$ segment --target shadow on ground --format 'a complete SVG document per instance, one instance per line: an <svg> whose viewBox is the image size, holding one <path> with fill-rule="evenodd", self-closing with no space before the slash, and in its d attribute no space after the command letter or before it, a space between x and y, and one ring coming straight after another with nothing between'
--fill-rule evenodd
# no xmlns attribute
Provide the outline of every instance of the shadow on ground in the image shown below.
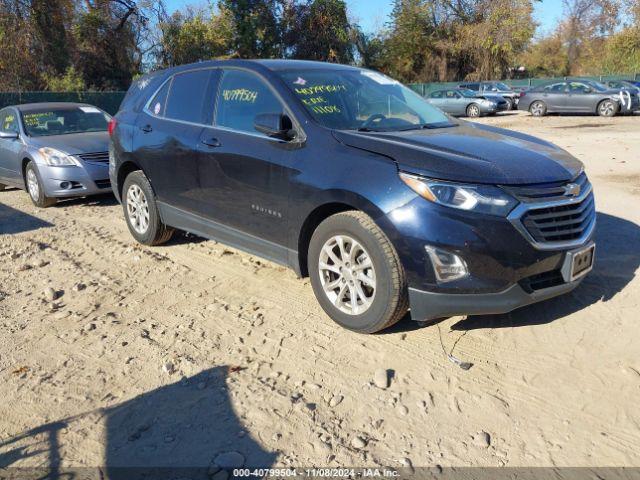
<svg viewBox="0 0 640 480"><path fill-rule="evenodd" d="M593 270L573 292L536 304L522 308L508 314L470 316L454 324L450 329L461 331L483 328L501 328L545 324L574 313L600 301L606 302L612 299L631 282L640 266L640 226L627 220L600 212L597 215L596 240L596 258Z"/></svg>
<svg viewBox="0 0 640 480"><path fill-rule="evenodd" d="M0 235L7 234L16 234L53 226L53 224L45 221L21 211L12 208L0 202Z"/></svg>
<svg viewBox="0 0 640 480"><path fill-rule="evenodd" d="M21 460L32 459L29 464L36 465L45 476L28 476L24 478L42 478L53 479L83 478L92 471L88 469L66 469L61 467L64 449L64 436L80 422L93 426L97 424L104 425L104 437L101 441L106 465L93 469L98 478L129 480L135 479L206 478L213 460L221 453L238 452L226 457L240 457L246 466L269 468L274 463L276 455L263 449L244 427L234 411L227 389L226 378L234 373L226 367L216 367L136 397L118 405L45 424L12 437L0 440L0 468L9 468Z"/></svg>

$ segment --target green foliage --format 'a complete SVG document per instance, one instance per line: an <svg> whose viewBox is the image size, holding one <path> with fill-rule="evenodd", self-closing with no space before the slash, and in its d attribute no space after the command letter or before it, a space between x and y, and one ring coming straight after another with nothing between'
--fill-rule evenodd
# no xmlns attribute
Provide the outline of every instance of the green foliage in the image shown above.
<svg viewBox="0 0 640 480"><path fill-rule="evenodd" d="M640 72L640 27L629 27L612 36L606 43L601 64L601 71L605 74L613 74L621 72Z"/></svg>
<svg viewBox="0 0 640 480"><path fill-rule="evenodd" d="M86 86L83 77L77 72L73 66L69 66L63 75L59 76L44 74L43 78L46 86L46 90L54 92L78 92L86 90Z"/></svg>
<svg viewBox="0 0 640 480"><path fill-rule="evenodd" d="M161 44L160 65L164 67L228 56L231 51L231 40L233 36L233 24L229 12L222 7L219 11L210 16L201 11L196 12L189 10L185 13L176 12L166 21L159 25L161 32Z"/></svg>
<svg viewBox="0 0 640 480"><path fill-rule="evenodd" d="M347 15L347 6L343 0L315 0L298 6L295 12L295 20L288 24L288 51L290 56L295 58L342 63L349 63L353 61L354 55L353 32L355 28L350 25Z"/></svg>
<svg viewBox="0 0 640 480"><path fill-rule="evenodd" d="M232 19L234 27L231 42L234 55L240 58L265 58L278 57L282 55L280 32L277 15L277 0L220 0L219 7L228 11Z"/></svg>

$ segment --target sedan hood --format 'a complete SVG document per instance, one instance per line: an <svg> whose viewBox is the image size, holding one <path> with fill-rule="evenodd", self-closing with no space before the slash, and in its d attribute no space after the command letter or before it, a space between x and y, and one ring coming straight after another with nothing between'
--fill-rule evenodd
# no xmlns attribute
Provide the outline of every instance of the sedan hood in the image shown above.
<svg viewBox="0 0 640 480"><path fill-rule="evenodd" d="M108 151L109 139L108 133L106 132L92 132L71 134L34 137L30 137L29 142L31 145L37 148L47 147L54 148L68 154L73 155L84 153L89 153L104 152Z"/></svg>
<svg viewBox="0 0 640 480"><path fill-rule="evenodd" d="M346 145L386 156L396 161L400 169L406 171L437 179L475 183L502 184L525 184L568 181L577 177L583 168L582 163L565 151L548 142L521 133L484 125L461 121L455 126L447 128L413 130L397 132L359 132L333 131L336 139Z"/></svg>

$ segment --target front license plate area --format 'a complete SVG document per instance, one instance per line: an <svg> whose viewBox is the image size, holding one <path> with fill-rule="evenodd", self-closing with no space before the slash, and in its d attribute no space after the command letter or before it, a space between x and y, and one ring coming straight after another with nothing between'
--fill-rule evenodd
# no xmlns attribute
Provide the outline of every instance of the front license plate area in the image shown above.
<svg viewBox="0 0 640 480"><path fill-rule="evenodd" d="M563 278L567 282L572 282L585 275L592 270L594 261L595 248L595 244L592 244L584 248L573 252L568 252L562 271Z"/></svg>

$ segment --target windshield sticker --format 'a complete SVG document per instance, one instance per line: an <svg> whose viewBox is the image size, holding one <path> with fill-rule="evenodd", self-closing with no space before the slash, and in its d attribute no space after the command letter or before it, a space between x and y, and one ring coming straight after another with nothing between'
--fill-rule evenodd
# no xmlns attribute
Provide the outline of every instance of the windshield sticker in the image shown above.
<svg viewBox="0 0 640 480"><path fill-rule="evenodd" d="M325 85L316 85L308 87L302 88L294 88L295 92L300 95L313 95L321 93L347 92L347 87L342 84L327 84Z"/></svg>
<svg viewBox="0 0 640 480"><path fill-rule="evenodd" d="M307 81L301 77L298 77L293 83L297 85L302 85L302 86L306 85Z"/></svg>
<svg viewBox="0 0 640 480"><path fill-rule="evenodd" d="M250 103L255 103L257 99L258 92L242 88L243 89L223 90L223 99L226 101L234 101Z"/></svg>
<svg viewBox="0 0 640 480"><path fill-rule="evenodd" d="M383 75L376 72L368 71L361 71L361 74L373 80L379 84L384 85L397 85L399 82Z"/></svg>
<svg viewBox="0 0 640 480"><path fill-rule="evenodd" d="M154 113L155 115L159 115L160 114L161 106L160 102L157 102L154 107Z"/></svg>
<svg viewBox="0 0 640 480"><path fill-rule="evenodd" d="M81 111L82 111L85 113L101 113L101 112L98 108L94 107L79 107Z"/></svg>

